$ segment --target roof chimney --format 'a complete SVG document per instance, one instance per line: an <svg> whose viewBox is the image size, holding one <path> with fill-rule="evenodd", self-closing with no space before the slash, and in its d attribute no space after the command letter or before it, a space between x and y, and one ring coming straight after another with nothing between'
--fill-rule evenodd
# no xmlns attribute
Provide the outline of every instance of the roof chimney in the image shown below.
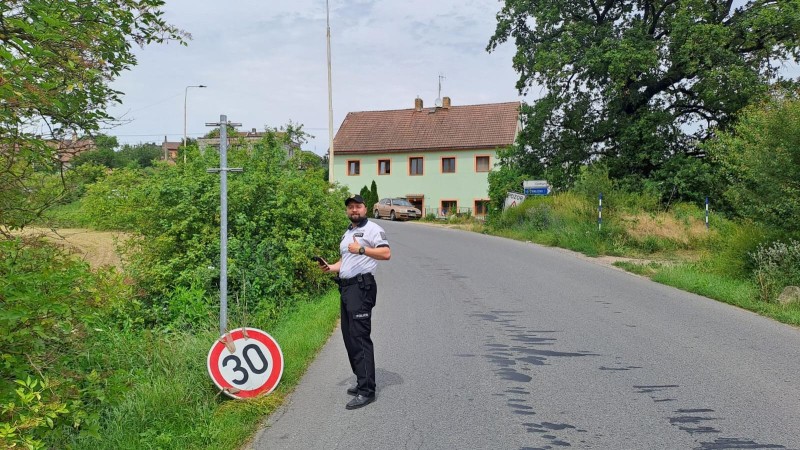
<svg viewBox="0 0 800 450"><path fill-rule="evenodd" d="M443 98L443 102L442 107L446 109L449 109L451 106L451 101L450 97L446 96L444 97Z"/></svg>
<svg viewBox="0 0 800 450"><path fill-rule="evenodd" d="M423 107L423 101L421 98L417 97L415 100L415 110L418 111L422 111Z"/></svg>

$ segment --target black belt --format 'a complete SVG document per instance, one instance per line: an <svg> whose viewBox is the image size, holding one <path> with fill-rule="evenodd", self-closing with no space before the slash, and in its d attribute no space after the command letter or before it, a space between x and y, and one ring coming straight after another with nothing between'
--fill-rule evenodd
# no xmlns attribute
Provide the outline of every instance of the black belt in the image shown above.
<svg viewBox="0 0 800 450"><path fill-rule="evenodd" d="M350 278L339 278L337 282L342 287L360 283L375 284L374 276L370 273L366 273L364 274L360 274L354 277Z"/></svg>

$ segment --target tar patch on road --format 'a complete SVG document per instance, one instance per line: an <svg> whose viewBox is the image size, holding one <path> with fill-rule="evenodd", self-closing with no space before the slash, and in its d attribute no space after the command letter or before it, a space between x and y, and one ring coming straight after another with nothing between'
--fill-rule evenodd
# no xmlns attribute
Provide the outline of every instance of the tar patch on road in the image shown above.
<svg viewBox="0 0 800 450"><path fill-rule="evenodd" d="M701 442L701 446L694 449L697 450L712 450L735 449L785 449L786 447L781 445L767 444L760 444L751 440L747 440L735 438L720 438L712 442Z"/></svg>
<svg viewBox="0 0 800 450"><path fill-rule="evenodd" d="M712 441L699 441L704 437L722 432L716 423L719 419L715 414L715 410L708 408L683 408L672 411L671 416L667 418L671 426L675 427L681 431L697 437L699 446L693 449L698 450L749 449L785 449L785 446L776 444L762 444L750 439L720 437ZM673 402L678 401L678 393L679 385L636 385L632 386L638 394L646 394L656 403L669 401ZM664 394L676 398L663 398Z"/></svg>
<svg viewBox="0 0 800 450"><path fill-rule="evenodd" d="M525 418L536 416L535 406L530 403L530 390L524 387L526 383L532 381L537 367L554 364L559 358L575 358L599 356L595 353L587 351L564 351L556 348L558 330L539 330L526 328L515 324L515 318L523 311L493 310L488 312L477 312L469 315L473 318L500 327L504 335L501 343L490 337L484 345L487 352L483 356L495 367L494 372L500 379L513 384L501 393L495 395L507 397L507 407L515 414ZM545 445L541 447L523 447L527 449L548 449L571 446L569 439L575 437L575 433L587 432L569 424L545 422L536 423L527 422L522 424L528 433L536 434L539 438L545 441Z"/></svg>

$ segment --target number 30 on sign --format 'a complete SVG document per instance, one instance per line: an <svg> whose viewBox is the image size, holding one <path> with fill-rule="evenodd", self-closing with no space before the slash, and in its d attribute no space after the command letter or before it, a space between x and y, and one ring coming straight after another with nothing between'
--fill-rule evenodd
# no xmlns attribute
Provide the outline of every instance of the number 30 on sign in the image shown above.
<svg viewBox="0 0 800 450"><path fill-rule="evenodd" d="M250 398L270 393L278 384L282 375L284 365L282 352L277 342L266 332L252 328L241 328L232 331L220 337L212 346L207 359L209 373L214 383L230 397L239 399Z"/></svg>

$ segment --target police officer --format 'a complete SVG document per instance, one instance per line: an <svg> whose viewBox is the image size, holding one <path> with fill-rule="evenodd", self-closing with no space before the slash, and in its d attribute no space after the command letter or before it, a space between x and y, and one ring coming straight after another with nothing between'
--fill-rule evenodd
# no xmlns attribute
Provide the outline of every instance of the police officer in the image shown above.
<svg viewBox="0 0 800 450"><path fill-rule="evenodd" d="M340 296L341 329L351 368L357 379L357 385L346 390L348 394L355 396L346 406L347 409L357 409L372 403L376 397L375 370L373 344L370 337L372 310L376 303L377 287L374 276L378 260L390 260L391 252L384 229L367 218L367 210L362 195L353 195L345 200L346 212L351 222L340 243L340 260L330 265L322 263L321 267L323 271L339 272L338 280Z"/></svg>

